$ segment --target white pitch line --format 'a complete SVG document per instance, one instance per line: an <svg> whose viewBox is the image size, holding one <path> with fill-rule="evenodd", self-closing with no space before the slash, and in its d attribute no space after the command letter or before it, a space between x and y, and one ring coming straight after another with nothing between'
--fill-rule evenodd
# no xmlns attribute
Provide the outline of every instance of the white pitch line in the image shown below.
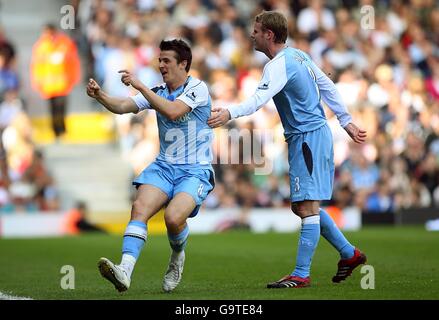
<svg viewBox="0 0 439 320"><path fill-rule="evenodd" d="M0 291L0 300L33 300L32 298L28 297L12 296L13 295L4 294L4 293Z"/></svg>

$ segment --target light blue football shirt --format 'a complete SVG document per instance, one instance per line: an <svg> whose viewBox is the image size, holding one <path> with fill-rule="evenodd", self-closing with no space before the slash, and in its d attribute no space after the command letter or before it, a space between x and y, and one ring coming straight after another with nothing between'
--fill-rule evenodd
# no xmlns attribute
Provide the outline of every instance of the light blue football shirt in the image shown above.
<svg viewBox="0 0 439 320"><path fill-rule="evenodd" d="M333 82L315 65L307 54L298 49L287 47L282 50L271 60L264 67L262 78L254 95L241 104L228 108L232 119L254 113L272 98L275 104L284 128L284 135L287 140L293 135L316 130L327 122L321 102L321 98L335 114L343 128L352 120L344 105L340 96Z"/></svg>
<svg viewBox="0 0 439 320"><path fill-rule="evenodd" d="M200 166L210 166L213 158L212 153L213 130L207 125L207 121L211 113L211 100L207 85L202 81L189 76L186 82L181 86L171 93L165 83L152 89L156 94L171 101L180 100L190 107L191 111L174 121L171 120L158 112L156 114L159 133L160 147L160 152L156 160L164 161L174 164L196 164ZM141 93L131 97L141 111L147 109L151 109L151 105Z"/></svg>

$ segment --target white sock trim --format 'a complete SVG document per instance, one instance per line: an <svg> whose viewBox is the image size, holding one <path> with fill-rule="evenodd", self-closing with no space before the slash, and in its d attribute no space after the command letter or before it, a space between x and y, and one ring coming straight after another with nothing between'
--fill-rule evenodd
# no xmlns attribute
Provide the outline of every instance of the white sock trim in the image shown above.
<svg viewBox="0 0 439 320"><path fill-rule="evenodd" d="M133 225L128 225L125 231L124 236L132 236L140 238L146 241L147 237L147 230L141 227Z"/></svg>
<svg viewBox="0 0 439 320"><path fill-rule="evenodd" d="M309 216L302 219L302 225L309 224L320 224L320 216L318 215L312 215L314 216Z"/></svg>

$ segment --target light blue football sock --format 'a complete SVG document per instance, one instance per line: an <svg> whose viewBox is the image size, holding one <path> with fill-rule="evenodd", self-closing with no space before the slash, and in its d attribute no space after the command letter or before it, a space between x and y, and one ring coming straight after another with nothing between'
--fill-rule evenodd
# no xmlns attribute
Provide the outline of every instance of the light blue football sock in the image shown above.
<svg viewBox="0 0 439 320"><path fill-rule="evenodd" d="M333 220L326 211L320 208L320 220L321 234L332 246L336 248L340 255L342 259L346 259L351 258L354 254L355 247L351 245L337 226Z"/></svg>
<svg viewBox="0 0 439 320"><path fill-rule="evenodd" d="M309 277L310 273L311 262L320 237L320 222L319 224L320 216L318 215L314 215L302 219L302 225L301 232L299 240L298 247L295 270L290 274L293 276L297 276L303 278Z"/></svg>
<svg viewBox="0 0 439 320"><path fill-rule="evenodd" d="M144 245L146 241L147 237L147 226L144 222L138 221L130 221L125 231L124 236L122 250L123 255L129 255L133 257L137 260Z"/></svg>
<svg viewBox="0 0 439 320"><path fill-rule="evenodd" d="M168 232L168 236L169 242L171 247L174 252L179 252L183 251L187 243L187 241L189 233L189 229L187 223L185 227L179 234L172 234Z"/></svg>

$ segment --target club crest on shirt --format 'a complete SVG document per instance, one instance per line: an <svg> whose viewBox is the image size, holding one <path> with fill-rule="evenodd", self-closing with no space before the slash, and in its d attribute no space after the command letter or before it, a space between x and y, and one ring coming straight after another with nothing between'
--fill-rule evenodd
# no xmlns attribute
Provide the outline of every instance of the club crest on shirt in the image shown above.
<svg viewBox="0 0 439 320"><path fill-rule="evenodd" d="M194 91L191 92L186 94L186 98L187 97L193 101L195 101L196 97L196 95Z"/></svg>

